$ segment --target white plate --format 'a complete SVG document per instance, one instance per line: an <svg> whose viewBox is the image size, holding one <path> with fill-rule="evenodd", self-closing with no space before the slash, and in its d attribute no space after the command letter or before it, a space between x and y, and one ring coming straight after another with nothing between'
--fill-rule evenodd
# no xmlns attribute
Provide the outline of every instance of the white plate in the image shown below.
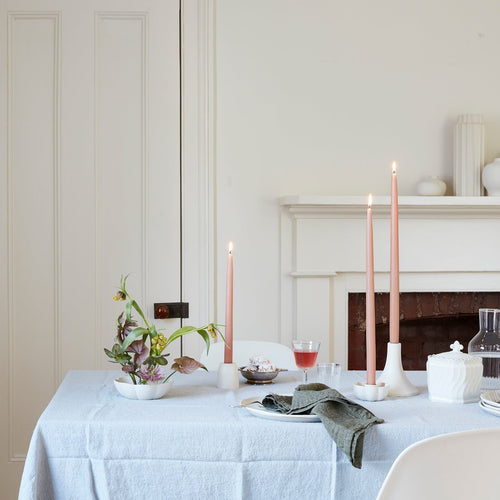
<svg viewBox="0 0 500 500"><path fill-rule="evenodd" d="M498 412L500 412L500 407L494 403L489 403L491 402L484 400L482 400L480 401L482 405L492 409Z"/></svg>
<svg viewBox="0 0 500 500"><path fill-rule="evenodd" d="M319 422L320 420L318 416L310 414L300 415L292 415L278 413L256 405L250 405L256 401L261 402L262 398L258 400L255 398L248 398L241 401L241 405L250 413L258 417L265 418L273 420L281 421L296 422Z"/></svg>
<svg viewBox="0 0 500 500"><path fill-rule="evenodd" d="M485 404L481 401L480 400L479 405L483 410L496 416L500 417L500 409L496 409L490 406Z"/></svg>
<svg viewBox="0 0 500 500"><path fill-rule="evenodd" d="M490 390L485 392L480 395L481 400L486 404L492 407L498 408L500 411L500 392L497 390Z"/></svg>

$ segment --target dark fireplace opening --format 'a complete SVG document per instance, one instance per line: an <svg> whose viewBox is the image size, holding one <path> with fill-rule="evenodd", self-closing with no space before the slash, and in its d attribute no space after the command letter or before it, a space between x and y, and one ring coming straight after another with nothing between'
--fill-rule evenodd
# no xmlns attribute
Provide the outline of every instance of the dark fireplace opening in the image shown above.
<svg viewBox="0 0 500 500"><path fill-rule="evenodd" d="M468 343L479 330L478 308L500 308L500 292L406 292L400 294L400 340L402 347L402 361L404 370L425 370L428 355L451 350L450 345L457 339L464 347L463 352L467 352ZM365 293L349 293L348 300L348 370L366 370L365 309ZM376 335L377 371L384 368L389 337L389 293L375 293L376 322Z"/></svg>

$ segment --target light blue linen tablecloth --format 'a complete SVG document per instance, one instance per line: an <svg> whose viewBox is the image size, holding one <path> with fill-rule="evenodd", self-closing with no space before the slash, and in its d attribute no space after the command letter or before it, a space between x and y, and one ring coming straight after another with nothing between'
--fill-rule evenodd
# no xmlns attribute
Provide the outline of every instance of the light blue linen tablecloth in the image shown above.
<svg viewBox="0 0 500 500"><path fill-rule="evenodd" d="M291 372L281 373L273 385L253 386L241 382L239 390L229 391L216 389L216 373L197 372L188 376L177 374L173 388L163 400L139 401L125 399L116 392L112 382L119 372L101 371L73 371L68 373L56 394L40 418L33 434L23 474L19 498L23 500L82 499L116 500L159 499L272 499L374 499L393 461L401 451L414 442L434 435L462 430L500 426L500 419L481 410L478 404L456 405L430 402L426 396L426 372L408 372L409 379L422 390L420 395L408 398L398 398L372 403L358 401L386 422L369 429L365 436L362 470L355 469L333 443L321 423L280 422L256 417L243 408L230 408L245 398L265 395L269 393L290 394L300 381L300 374ZM363 380L364 372L346 372L342 374L340 391L353 400L352 384Z"/></svg>

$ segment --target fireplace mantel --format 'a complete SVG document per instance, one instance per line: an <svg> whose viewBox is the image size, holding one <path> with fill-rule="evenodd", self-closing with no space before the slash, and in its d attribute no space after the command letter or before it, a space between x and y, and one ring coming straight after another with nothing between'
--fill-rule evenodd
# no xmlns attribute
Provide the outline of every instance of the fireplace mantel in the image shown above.
<svg viewBox="0 0 500 500"><path fill-rule="evenodd" d="M347 333L348 293L365 291L365 224L367 196L320 196L297 195L281 197L280 201L281 215L281 342L288 344L295 337L314 337L323 342L319 359L340 362L346 369L348 344ZM500 291L500 197L433 197L399 196L400 227L400 292L429 291ZM389 264L390 196L375 196L373 206L375 273L375 291L387 292L389 288Z"/></svg>

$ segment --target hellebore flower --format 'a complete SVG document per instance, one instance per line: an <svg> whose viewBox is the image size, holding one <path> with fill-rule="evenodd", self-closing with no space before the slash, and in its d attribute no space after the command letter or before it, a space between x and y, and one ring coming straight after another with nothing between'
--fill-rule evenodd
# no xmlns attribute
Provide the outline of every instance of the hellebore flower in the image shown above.
<svg viewBox="0 0 500 500"><path fill-rule="evenodd" d="M162 381L165 377L163 371L159 365L155 367L149 368L145 367L138 371L137 374L143 381L148 382L158 382Z"/></svg>
<svg viewBox="0 0 500 500"><path fill-rule="evenodd" d="M146 360L149 354L149 350L143 340L135 340L125 351L134 352L135 354L134 359L134 363L139 366Z"/></svg>
<svg viewBox="0 0 500 500"><path fill-rule="evenodd" d="M174 359L174 364L172 365L172 369L178 372L185 374L190 374L199 368L207 370L206 367L199 362L192 358L187 356L185 356L178 358Z"/></svg>
<svg viewBox="0 0 500 500"><path fill-rule="evenodd" d="M126 300L126 296L123 292L119 290L113 298L116 301L124 301Z"/></svg>
<svg viewBox="0 0 500 500"><path fill-rule="evenodd" d="M117 340L121 345L125 339L136 326L138 325L136 321L127 319L125 316L125 319L123 311L117 319Z"/></svg>

